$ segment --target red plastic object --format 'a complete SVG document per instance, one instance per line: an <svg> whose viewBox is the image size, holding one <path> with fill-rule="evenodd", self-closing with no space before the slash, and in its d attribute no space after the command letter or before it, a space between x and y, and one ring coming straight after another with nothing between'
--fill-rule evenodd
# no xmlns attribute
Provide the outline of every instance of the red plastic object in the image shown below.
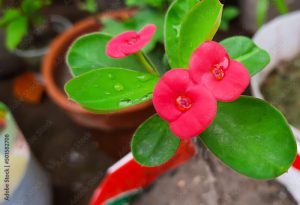
<svg viewBox="0 0 300 205"><path fill-rule="evenodd" d="M295 161L293 165L294 168L300 171L300 155L298 154Z"/></svg>
<svg viewBox="0 0 300 205"><path fill-rule="evenodd" d="M157 178L161 175L168 170L176 167L180 165L188 160L196 154L196 149L194 144L190 141L183 141L179 149L173 158L169 161L163 165L158 167L144 167L138 164L133 158L132 154L130 153L110 168L109 169L106 176L100 185L96 190L91 200L90 205L104 205L106 201L131 190L145 187L149 185Z"/></svg>

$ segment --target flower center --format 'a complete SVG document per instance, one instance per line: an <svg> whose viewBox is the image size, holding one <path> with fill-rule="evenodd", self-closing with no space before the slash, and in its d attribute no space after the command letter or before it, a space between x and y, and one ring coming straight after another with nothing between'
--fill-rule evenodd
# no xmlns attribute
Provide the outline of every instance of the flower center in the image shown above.
<svg viewBox="0 0 300 205"><path fill-rule="evenodd" d="M186 111L190 109L192 107L192 103L189 97L185 96L179 96L178 98L177 96L176 102L177 108L182 111Z"/></svg>
<svg viewBox="0 0 300 205"><path fill-rule="evenodd" d="M218 64L214 65L211 69L210 71L213 76L214 76L216 80L220 81L221 80L225 77L225 71L228 69L229 65L229 59L228 57L224 57L223 61Z"/></svg>
<svg viewBox="0 0 300 205"><path fill-rule="evenodd" d="M137 43L136 42L138 41L139 36L135 36L135 37L130 38L132 39L127 40L127 42L125 42L129 45L133 45Z"/></svg>
<svg viewBox="0 0 300 205"><path fill-rule="evenodd" d="M223 79L225 75L225 72L223 68L218 64L214 66L211 70L212 75L216 78L215 79L219 81Z"/></svg>

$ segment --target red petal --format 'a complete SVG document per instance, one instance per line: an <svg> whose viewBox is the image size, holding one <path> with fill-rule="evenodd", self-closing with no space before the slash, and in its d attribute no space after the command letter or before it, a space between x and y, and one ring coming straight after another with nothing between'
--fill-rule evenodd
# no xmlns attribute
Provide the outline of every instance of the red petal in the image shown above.
<svg viewBox="0 0 300 205"><path fill-rule="evenodd" d="M154 90L153 97L153 104L158 114L165 120L170 122L175 120L183 113L176 107L176 101L177 97L186 92L187 88L192 84L188 71L184 69L172 69L166 73L159 81L156 86Z"/></svg>
<svg viewBox="0 0 300 205"><path fill-rule="evenodd" d="M216 100L209 90L208 90L203 86L198 85L190 87L187 91L187 94L191 99L193 103L191 109L182 114L179 118L170 124L171 129L174 134L182 139L189 139L197 136L205 130L212 122L216 114L217 108Z"/></svg>
<svg viewBox="0 0 300 205"><path fill-rule="evenodd" d="M128 55L135 53L139 51L147 45L152 38L156 31L156 26L153 24L147 24L138 34L138 38L135 44L131 45L125 44L123 44L122 48L123 52L127 54Z"/></svg>
<svg viewBox="0 0 300 205"><path fill-rule="evenodd" d="M248 71L245 67L245 66L238 62L234 60L230 60L230 67L225 71L225 75L223 79L221 80L216 80L211 73L208 73L204 75L202 81L205 86L210 90L216 98L217 99L221 101L228 102L233 101L240 97L240 96L245 90L249 84L250 82L250 75Z"/></svg>
<svg viewBox="0 0 300 205"><path fill-rule="evenodd" d="M111 57L114 58L122 58L127 56L129 55L125 52L124 51L123 47L129 39L136 37L138 34L134 31L128 31L130 32L126 32L122 33L115 37L110 40L106 47L106 54Z"/></svg>
<svg viewBox="0 0 300 205"><path fill-rule="evenodd" d="M202 79L203 74L209 72L210 72L211 68L217 64L224 62L224 60L227 60L227 65L229 61L229 57L225 48L218 43L213 41L208 41L201 44L201 45L192 55L191 59L190 60L190 68L189 70L191 74L191 77L195 82L200 83ZM225 66L228 67L229 65Z"/></svg>

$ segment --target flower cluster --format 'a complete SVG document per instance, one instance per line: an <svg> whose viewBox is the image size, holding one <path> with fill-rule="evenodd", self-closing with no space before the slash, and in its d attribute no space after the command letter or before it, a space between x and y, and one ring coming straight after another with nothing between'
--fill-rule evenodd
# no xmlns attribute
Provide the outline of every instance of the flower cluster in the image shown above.
<svg viewBox="0 0 300 205"><path fill-rule="evenodd" d="M165 74L158 83L154 91L153 100L154 107L159 115L165 120L169 122L172 132L177 136L183 139L187 139L195 137L205 130L211 123L216 115L217 107L217 100L225 102L234 101L242 94L249 84L250 80L250 76L246 68L240 63L234 60L230 59L225 49L218 43L211 41L206 41L192 54L189 65L189 69L173 69Z"/></svg>
<svg viewBox="0 0 300 205"><path fill-rule="evenodd" d="M168 122L173 133L180 138L185 139L189 139L195 137L205 130L212 122L216 116L217 108L217 100L224 102L230 102L236 100L242 94L249 84L250 80L250 75L246 68L240 63L230 58L225 48L216 42L210 41L206 41L197 48L191 57L188 69L179 68L173 69L164 74L156 86L153 95L153 104L159 116ZM112 39L108 44L106 50L107 55L114 58L121 58L140 51L151 39L156 30L155 26L150 24L145 27L138 33L134 31L130 31L119 35Z"/></svg>

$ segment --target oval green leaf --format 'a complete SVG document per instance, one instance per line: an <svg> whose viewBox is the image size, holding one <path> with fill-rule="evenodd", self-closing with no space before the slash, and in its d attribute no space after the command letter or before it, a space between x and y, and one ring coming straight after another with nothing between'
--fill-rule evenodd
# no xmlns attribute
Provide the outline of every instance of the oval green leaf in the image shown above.
<svg viewBox="0 0 300 205"><path fill-rule="evenodd" d="M73 75L76 76L92 70L101 68L110 67L118 67L133 70L139 71L143 71L144 66L140 61L136 55L132 55L121 59L110 58L105 52L107 43L111 40L112 36L107 34L99 33L91 33L93 34L88 34L80 37L73 43L68 52L67 57L67 63Z"/></svg>
<svg viewBox="0 0 300 205"><path fill-rule="evenodd" d="M169 8L166 15L165 22L165 34L164 32L165 40L165 44L167 55L168 55L169 63L172 68L176 68L180 67L180 56L178 52L179 50L179 35L182 22L184 18L188 13L194 5L195 6L198 2L199 4L199 0L177 0L173 2L173 3Z"/></svg>
<svg viewBox="0 0 300 205"><path fill-rule="evenodd" d="M185 17L182 24L180 29L179 42L179 56L181 60L179 67L183 68L187 68L189 63L190 58L195 49L206 40L212 40L220 25L221 21L223 8L223 4L221 4L219 0L203 0L195 5L191 10Z"/></svg>
<svg viewBox="0 0 300 205"><path fill-rule="evenodd" d="M101 68L86 73L74 78L66 84L65 89L70 98L85 108L94 112L103 113L112 112L137 104L150 100L152 97L152 93L156 84L160 77L151 74L140 72L119 68Z"/></svg>
<svg viewBox="0 0 300 205"><path fill-rule="evenodd" d="M295 140L287 122L280 112L269 104L259 99L243 96L236 101L229 103L220 103L218 109L217 115L212 125L204 132L200 136L209 149L221 160L227 165L236 171L251 178L260 179L272 179L286 172L295 160L297 148Z"/></svg>
<svg viewBox="0 0 300 205"><path fill-rule="evenodd" d="M236 36L224 40L220 42L225 48L231 58L236 60L243 64L248 70L251 76L255 75L257 73L263 69L264 67L268 65L270 61L270 57L268 53L264 50L258 47L250 38L242 36Z"/></svg>
<svg viewBox="0 0 300 205"><path fill-rule="evenodd" d="M175 136L171 131L167 122L162 119L157 115L154 115L141 125L136 131L133 137L131 144L131 150L136 161L142 165L151 167L158 166L168 161L177 151L180 145L180 139Z"/></svg>

